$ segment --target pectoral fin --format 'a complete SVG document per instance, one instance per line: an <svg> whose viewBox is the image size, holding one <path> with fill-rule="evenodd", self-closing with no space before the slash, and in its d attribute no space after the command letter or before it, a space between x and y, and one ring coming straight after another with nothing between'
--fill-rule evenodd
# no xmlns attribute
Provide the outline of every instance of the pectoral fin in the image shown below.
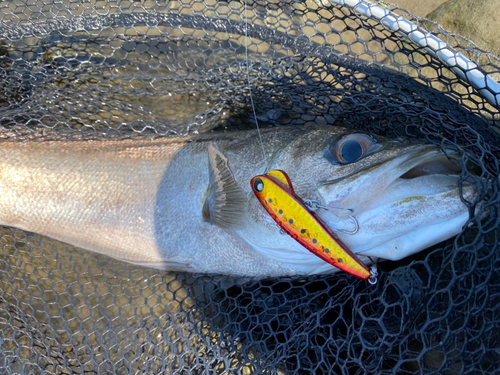
<svg viewBox="0 0 500 375"><path fill-rule="evenodd" d="M203 208L203 220L226 229L231 228L235 229L240 228L244 225L244 214L246 210L247 196L236 182L232 173L229 168L228 161L224 154L220 151L214 143L210 142L208 146L209 172L209 194L205 201Z"/></svg>

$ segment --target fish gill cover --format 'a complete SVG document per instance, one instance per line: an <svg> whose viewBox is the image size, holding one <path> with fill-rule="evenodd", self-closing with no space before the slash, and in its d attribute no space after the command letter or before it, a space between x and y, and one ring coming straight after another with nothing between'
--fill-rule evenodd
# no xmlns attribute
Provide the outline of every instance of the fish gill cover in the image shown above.
<svg viewBox="0 0 500 375"><path fill-rule="evenodd" d="M248 1L247 12L243 1L72 1L17 0L0 3L0 136L5 142L171 136L200 132L254 128L249 85L261 127L329 123L385 136L418 139L443 147L463 168L461 180L477 184L477 197L467 204L473 214L463 234L402 261L379 264L379 282L374 286L342 273L326 276L258 280L157 271L127 264L18 229L0 227L0 373L41 374L251 374L376 374L460 374L495 373L500 363L499 161L500 156L499 95L493 80L500 73L500 61L462 37L445 32L434 23L417 18L394 6L373 4L363 1ZM247 41L249 75L245 59Z"/></svg>

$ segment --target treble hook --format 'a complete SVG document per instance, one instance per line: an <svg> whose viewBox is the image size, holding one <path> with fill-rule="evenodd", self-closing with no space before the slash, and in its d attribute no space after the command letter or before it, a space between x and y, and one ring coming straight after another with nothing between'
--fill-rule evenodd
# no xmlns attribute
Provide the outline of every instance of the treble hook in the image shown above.
<svg viewBox="0 0 500 375"><path fill-rule="evenodd" d="M313 211L315 211L319 209L329 210L328 208L322 205L321 205L319 201L310 199L307 199L303 202ZM350 219L354 222L355 226L355 227L354 231L349 231L342 229L337 230L339 231L348 234L349 234L353 235L357 233L359 229L359 224L356 219L353 215L349 215ZM337 206L330 206L330 208L337 209L341 209L350 211L352 213L353 209Z"/></svg>

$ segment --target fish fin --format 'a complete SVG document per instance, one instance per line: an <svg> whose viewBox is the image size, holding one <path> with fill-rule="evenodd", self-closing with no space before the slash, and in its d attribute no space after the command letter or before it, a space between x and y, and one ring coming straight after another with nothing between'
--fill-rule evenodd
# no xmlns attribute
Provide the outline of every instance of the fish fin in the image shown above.
<svg viewBox="0 0 500 375"><path fill-rule="evenodd" d="M208 146L209 172L209 194L205 201L202 212L204 220L225 229L237 229L243 227L244 223L244 215L246 208L247 198L244 192L235 180L233 175L229 168L228 160L212 141Z"/></svg>
<svg viewBox="0 0 500 375"><path fill-rule="evenodd" d="M265 174L278 182L287 190L291 193L294 194L294 190L291 182L288 176L284 171L280 170L272 170L268 172Z"/></svg>

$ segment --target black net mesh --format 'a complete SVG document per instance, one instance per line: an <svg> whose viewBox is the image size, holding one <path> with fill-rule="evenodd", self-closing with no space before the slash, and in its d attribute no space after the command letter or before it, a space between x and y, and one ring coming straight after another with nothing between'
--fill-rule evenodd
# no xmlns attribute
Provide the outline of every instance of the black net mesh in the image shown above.
<svg viewBox="0 0 500 375"><path fill-rule="evenodd" d="M379 281L375 287L344 274L293 279L257 280L156 271L124 263L14 228L0 228L0 374L114 374L245 374L258 373L415 374L496 373L500 365L500 251L498 247L499 169L500 147L498 97L483 74L498 78L500 61L458 35L448 34L430 21L418 19L395 7L391 10L447 44L458 64L444 64L437 52L409 40L403 26L398 31L350 6L321 1L249 1L246 14L244 1L178 1L17 0L0 2L0 136L6 141L89 138L126 138L146 135L171 136L214 130L255 128L248 89L250 85L260 127L311 124L335 124L392 137L418 138L458 153L461 165L476 164L474 175L465 168L461 179L477 184L477 199L466 203L475 214L460 236L402 261L381 263ZM472 63L463 65L457 52Z"/></svg>

